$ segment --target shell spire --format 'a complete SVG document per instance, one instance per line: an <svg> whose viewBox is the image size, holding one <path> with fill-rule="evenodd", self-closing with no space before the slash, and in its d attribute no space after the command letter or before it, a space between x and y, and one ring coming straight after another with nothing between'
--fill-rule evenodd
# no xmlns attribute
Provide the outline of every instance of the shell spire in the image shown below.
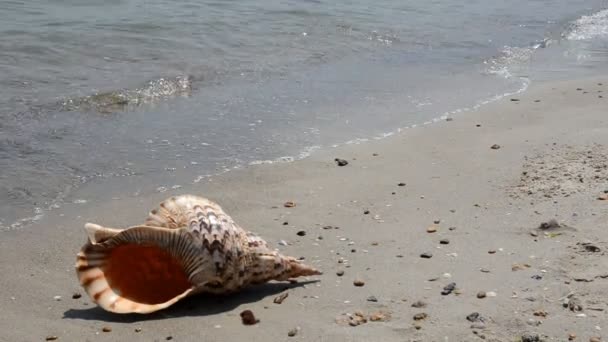
<svg viewBox="0 0 608 342"><path fill-rule="evenodd" d="M89 223L84 226L89 238L78 254L76 268L79 281L93 301L106 310L118 313L149 313L166 308L183 298L201 292L220 294L235 292L251 284L263 283L272 280L282 281L302 276L320 275L321 272L290 257L271 250L262 238L241 228L214 202L191 194L169 198L151 211L144 225L131 227L121 230Z"/></svg>

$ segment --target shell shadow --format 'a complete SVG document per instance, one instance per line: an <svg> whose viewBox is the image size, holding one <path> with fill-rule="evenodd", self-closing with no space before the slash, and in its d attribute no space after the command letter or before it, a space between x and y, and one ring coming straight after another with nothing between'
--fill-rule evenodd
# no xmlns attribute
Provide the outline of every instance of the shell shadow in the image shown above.
<svg viewBox="0 0 608 342"><path fill-rule="evenodd" d="M97 306L81 309L70 309L64 312L63 319L95 320L116 323L132 323L137 322L189 316L204 316L217 314L232 310L240 305L249 303L256 302L268 296L275 295L286 290L301 287L313 283L319 282L319 280L313 280L294 283L268 283L249 287L235 294L229 295L214 295L202 294L187 298L164 310L146 315L138 314L115 314L104 310Z"/></svg>

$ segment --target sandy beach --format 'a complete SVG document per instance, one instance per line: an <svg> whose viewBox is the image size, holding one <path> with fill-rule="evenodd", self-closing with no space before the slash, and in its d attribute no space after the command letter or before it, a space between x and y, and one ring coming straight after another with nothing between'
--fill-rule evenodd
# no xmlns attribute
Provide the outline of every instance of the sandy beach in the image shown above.
<svg viewBox="0 0 608 342"><path fill-rule="evenodd" d="M608 77L592 79L535 84L526 92L434 124L411 128L386 139L316 151L310 158L290 163L252 166L150 197L125 196L98 204L67 204L34 225L1 233L0 257L2 261L0 341L42 341L53 335L60 341L478 341L602 341L608 338L608 199L608 152ZM194 193L215 200L243 227L259 234L285 254L301 257L325 273L294 284L273 283L255 287L229 297L202 296L188 299L164 311L148 315L112 315L95 306L78 285L74 270L75 256L86 237L82 227L86 221L120 228L141 223L149 210L171 194ZM251 309L261 322L252 326L242 325L239 312ZM91 184L81 191L85 198L94 198L108 189ZM274 298L284 292L290 295L280 304L273 303ZM335 157L349 161L347 166L336 166ZM350 324L362 316L369 320L358 325ZM287 201L295 202L293 209L282 206ZM373 314L382 316L378 322L369 319ZM364 282L364 286L353 286L355 279ZM542 222L556 221L540 228Z"/></svg>

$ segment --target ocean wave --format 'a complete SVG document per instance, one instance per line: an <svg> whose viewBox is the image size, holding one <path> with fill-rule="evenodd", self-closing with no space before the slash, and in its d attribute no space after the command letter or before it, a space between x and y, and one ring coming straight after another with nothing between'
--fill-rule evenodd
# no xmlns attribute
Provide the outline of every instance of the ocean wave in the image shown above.
<svg viewBox="0 0 608 342"><path fill-rule="evenodd" d="M102 113L111 113L119 111L123 111L131 107L147 104L152 104L160 100L181 96L190 96L192 92L193 77L189 76L179 76L171 78L161 78L147 82L144 86L133 89L123 89L115 91L103 92L88 96L68 99L62 102L62 106L67 110L77 110L94 111Z"/></svg>
<svg viewBox="0 0 608 342"><path fill-rule="evenodd" d="M540 42L536 42L527 47L518 47L504 46L498 55L484 61L485 68L484 72L485 74L496 75L505 78L512 78L514 75L514 71L525 67L530 61L535 51L540 48L547 48L553 41L548 38Z"/></svg>
<svg viewBox="0 0 608 342"><path fill-rule="evenodd" d="M568 29L562 34L562 37L568 40L588 40L600 37L608 37L608 9L605 9L591 15L582 16L582 17L572 22Z"/></svg>

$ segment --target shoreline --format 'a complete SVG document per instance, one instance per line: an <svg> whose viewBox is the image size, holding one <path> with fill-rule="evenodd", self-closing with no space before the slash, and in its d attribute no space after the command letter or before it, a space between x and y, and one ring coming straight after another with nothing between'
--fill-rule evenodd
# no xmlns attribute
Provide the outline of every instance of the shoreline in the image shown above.
<svg viewBox="0 0 608 342"><path fill-rule="evenodd" d="M293 155L279 156L273 159L255 160L243 164L216 166L216 172L195 176L196 172L186 171L188 177L193 178L187 182L185 186L193 186L206 179L221 176L229 172L246 169L257 165L290 163L306 159L310 157L319 150L330 150L346 146L382 140L402 133L410 129L434 124L455 116L478 110L485 106L501 100L510 96L515 96L526 92L530 86L531 82L528 78L515 76L505 77L494 74L492 77L506 81L512 78L521 80L521 87L517 90L481 98L467 106L446 111L430 119L402 127L393 128L385 132L365 137L357 137L346 141L324 145L309 145L295 151ZM50 200L42 206L33 207L29 216L16 218L13 222L6 224L0 220L0 232L25 229L44 219L46 215L53 211L60 210L66 205L86 203L87 200L78 196L80 190L90 185L100 187L104 182L113 181L120 182L119 176L97 178L92 176L91 181L80 182L76 181L68 186L69 190L63 191L55 198ZM155 190L147 189L149 194L153 195L153 192L162 193L170 189L167 184L162 185L159 181ZM158 174L149 175L150 176L166 180L176 177L170 174ZM162 191L157 190L161 188L166 188Z"/></svg>
<svg viewBox="0 0 608 342"><path fill-rule="evenodd" d="M608 91L608 79L592 79L532 84L529 90L432 125L421 125L383 139L319 150L309 157L295 162L249 166L198 183L141 198L127 195L104 203L93 201L79 205L69 203L28 228L3 232L0 251L5 275L0 284L6 291L2 304L8 314L1 327L8 340L41 340L48 335L57 335L62 340L163 340L170 335L175 341L206 340L287 340L318 341L329 340L448 341L477 340L483 334L488 341L511 341L526 334L546 335L548 340L566 340L574 332L582 342L603 334L608 308L605 272L608 262L600 257L608 246L606 201L597 200L601 189L608 189L608 170L602 168L608 145L608 98L598 98ZM118 316L103 312L86 298L71 299L72 292L80 292L72 267L76 253L86 237L82 229L84 222L123 227L142 222L148 210L165 198L178 193L192 193L211 198L246 229L259 233L268 243L323 270L325 275L310 278L321 282L291 286L288 299L279 306L271 300L289 286L285 284L260 286L228 298L197 297L150 316ZM334 322L344 313L388 311L392 318L385 322L370 322L354 327ZM573 229L555 231L560 235L529 234L551 218ZM573 291L585 310L576 312L563 308L559 299ZM250 308L262 321L254 327L241 326L238 313ZM102 184L88 186L86 193L92 195L120 190L120 184L109 190ZM440 295L443 288L454 281L459 294ZM485 320L471 323L465 317L477 311ZM581 243L595 243L601 252L588 252ZM349 160L348 166L337 167L334 157ZM287 337L288 330L302 328L294 338ZM363 279L364 287L353 287L353 279ZM296 208L283 208L285 201L295 201ZM411 307L417 300L427 303L425 308ZM427 313L426 318L415 322L413 315ZM426 228L436 224L438 232L428 234ZM101 333L102 326L112 326L113 332ZM475 297L480 291L497 296ZM419 258L422 253L434 254L428 259ZM300 229L307 232L303 237L295 235ZM575 182L580 173L585 182ZM277 245L283 239L288 246ZM125 182L144 181L136 178Z"/></svg>

